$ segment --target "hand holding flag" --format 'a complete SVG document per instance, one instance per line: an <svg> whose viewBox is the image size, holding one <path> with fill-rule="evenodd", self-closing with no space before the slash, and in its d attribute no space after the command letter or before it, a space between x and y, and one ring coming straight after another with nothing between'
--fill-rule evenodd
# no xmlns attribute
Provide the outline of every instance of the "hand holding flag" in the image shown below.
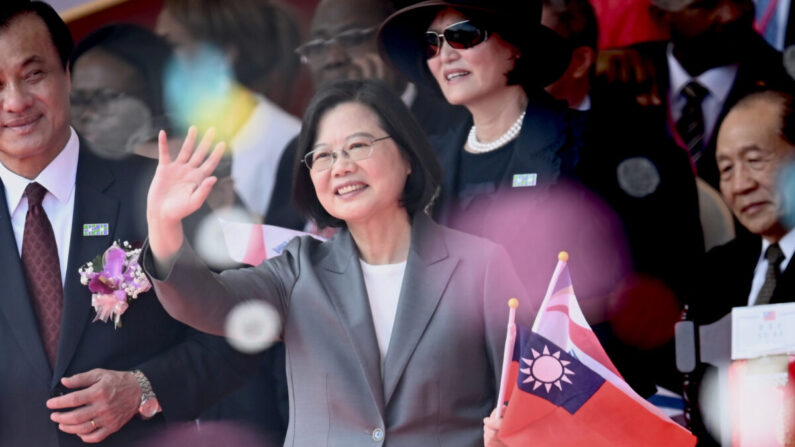
<svg viewBox="0 0 795 447"><path fill-rule="evenodd" d="M608 357L583 316L574 293L567 265L568 255L562 252L545 297L531 330L520 325L516 326L517 343L513 344L509 403L502 420L488 422L499 427L497 438L508 447L534 445L579 446L694 446L696 438L635 393L622 378ZM502 396L497 409L502 406Z"/></svg>

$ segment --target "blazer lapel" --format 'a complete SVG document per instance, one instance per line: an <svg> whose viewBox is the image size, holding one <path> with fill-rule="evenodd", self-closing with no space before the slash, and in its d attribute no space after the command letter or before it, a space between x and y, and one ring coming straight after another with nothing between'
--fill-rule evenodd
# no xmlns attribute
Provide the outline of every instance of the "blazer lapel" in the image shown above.
<svg viewBox="0 0 795 447"><path fill-rule="evenodd" d="M508 165L501 178L500 189L504 191L513 189L513 179L515 174L536 174L538 181L537 185L530 188L538 195L540 190L544 191L551 185L557 183L561 173L561 160L559 152L567 137L567 132L557 113L552 111L557 109L547 107L550 103L548 98L541 97L536 100L531 99L526 110L526 116L530 118L524 120L520 134L515 143L517 148L513 152Z"/></svg>
<svg viewBox="0 0 795 447"><path fill-rule="evenodd" d="M78 166L75 194L75 201L69 259L64 290L64 308L58 354L53 376L53 386L62 377L71 361L85 328L93 314L91 303L91 295L86 286L81 284L78 271L79 267L92 259L109 247L114 239L119 209L118 200L105 194L106 189L115 181L113 175L103 161L86 150L81 150ZM109 234L105 236L83 236L83 223L109 223Z"/></svg>
<svg viewBox="0 0 795 447"><path fill-rule="evenodd" d="M38 329L38 324L29 297L24 273L22 269L21 261L8 210L6 196L4 187L0 187L0 263L4 270L3 281L4 292L0 301L0 313L19 344L26 359L37 373L42 373L42 380L49 381L51 372Z"/></svg>
<svg viewBox="0 0 795 447"><path fill-rule="evenodd" d="M384 367L384 382L385 402L388 404L405 369L422 336L430 322L458 262L456 258L450 258L442 237L430 218L423 213L417 213L413 221L411 248L408 258L399 300L397 312ZM445 340L438 340L441 344Z"/></svg>
<svg viewBox="0 0 795 447"><path fill-rule="evenodd" d="M384 406L379 350L368 299L359 262L358 252L348 230L341 230L335 237L333 247L319 263L318 275L325 286L325 290L339 317L353 347L359 358L363 373L367 380L377 407L383 412Z"/></svg>

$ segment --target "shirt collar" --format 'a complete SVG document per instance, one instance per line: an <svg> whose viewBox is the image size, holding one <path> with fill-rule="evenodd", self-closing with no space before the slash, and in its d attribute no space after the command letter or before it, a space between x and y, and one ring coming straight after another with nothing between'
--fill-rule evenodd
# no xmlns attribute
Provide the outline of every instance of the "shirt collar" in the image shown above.
<svg viewBox="0 0 795 447"><path fill-rule="evenodd" d="M791 229L777 242L782 251L785 257L787 265L795 252L795 229ZM766 239L762 237L762 249L760 259L764 259L766 250L772 244Z"/></svg>
<svg viewBox="0 0 795 447"><path fill-rule="evenodd" d="M44 169L35 179L30 180L11 171L0 162L0 177L5 187L6 197L9 210L12 214L18 206L28 184L32 182L37 182L46 188L59 202L64 203L69 200L74 189L79 152L79 140L75 131L70 126L70 137L62 151Z"/></svg>
<svg viewBox="0 0 795 447"><path fill-rule="evenodd" d="M738 68L736 64L717 67L708 70L694 78L684 69L673 54L673 44L669 43L667 50L667 59L669 68L670 84L670 93L673 98L677 98L686 84L692 80L694 80L698 82L709 91L709 94L714 96L721 104L724 103L734 82Z"/></svg>

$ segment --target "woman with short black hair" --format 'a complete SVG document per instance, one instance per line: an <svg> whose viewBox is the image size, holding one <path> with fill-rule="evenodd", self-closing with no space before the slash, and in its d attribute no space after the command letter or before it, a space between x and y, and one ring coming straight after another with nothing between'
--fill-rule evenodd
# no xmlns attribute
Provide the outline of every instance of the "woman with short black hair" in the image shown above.
<svg viewBox="0 0 795 447"><path fill-rule="evenodd" d="M483 444L482 421L495 405L507 319L506 301L511 297L525 294L502 248L487 241L436 225L424 211L438 186L439 167L418 123L396 95L376 81L345 81L327 86L314 97L305 116L296 160L295 197L301 208L319 220L341 228L333 238L323 243L308 236L293 239L281 254L255 267L213 275L203 266L182 236L181 220L199 207L215 181L209 175L224 149L220 146L205 160L211 141L206 137L193 152L196 132L191 130L181 153L173 162L165 149L150 190L148 202L149 242L144 264L164 307L172 316L203 331L223 334L225 317L237 303L261 299L274 307L280 318L287 357L290 409L286 446L369 446L386 441L392 447L446 445L473 447Z"/></svg>

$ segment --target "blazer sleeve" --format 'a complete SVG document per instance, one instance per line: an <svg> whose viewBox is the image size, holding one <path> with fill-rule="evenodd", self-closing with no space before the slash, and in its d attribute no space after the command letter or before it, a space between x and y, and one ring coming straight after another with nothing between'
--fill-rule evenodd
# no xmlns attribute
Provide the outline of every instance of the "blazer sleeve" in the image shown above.
<svg viewBox="0 0 795 447"><path fill-rule="evenodd" d="M198 256L189 243L185 242L178 252L170 272L165 272L162 278L158 276L154 266L154 261L148 242L143 249L143 269L150 278L157 296L166 311L174 318L203 332L224 336L224 325L227 314L239 303L257 299L263 300L275 308L283 323L289 306L289 298L300 271L299 254L308 242L301 238L295 238L287 246L282 255L266 260L258 266L224 271L219 274L213 273Z"/></svg>

